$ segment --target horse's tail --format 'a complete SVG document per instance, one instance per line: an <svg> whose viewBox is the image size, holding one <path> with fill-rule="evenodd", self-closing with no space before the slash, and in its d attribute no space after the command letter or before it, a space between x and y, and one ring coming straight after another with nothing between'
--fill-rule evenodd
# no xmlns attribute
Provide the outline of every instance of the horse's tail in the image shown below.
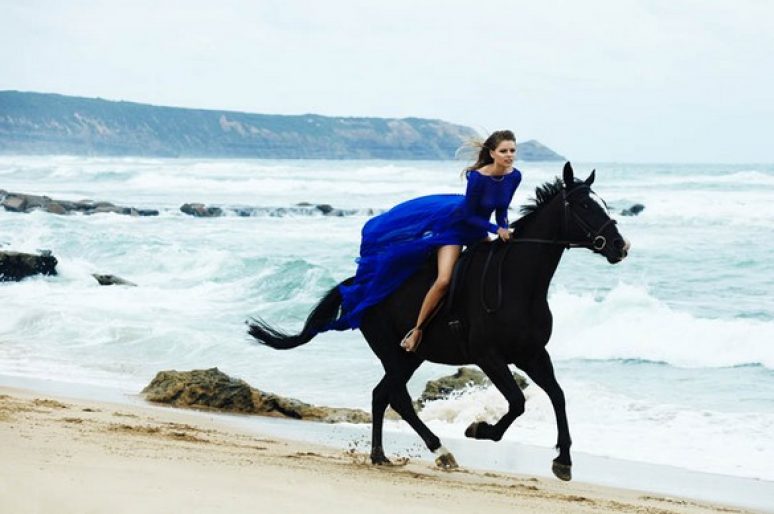
<svg viewBox="0 0 774 514"><path fill-rule="evenodd" d="M295 335L289 335L272 327L261 319L253 318L247 322L249 328L248 332L261 343L276 349L291 349L307 343L330 324L338 318L342 301L342 297L337 285L326 294L315 307L309 315L300 333Z"/></svg>

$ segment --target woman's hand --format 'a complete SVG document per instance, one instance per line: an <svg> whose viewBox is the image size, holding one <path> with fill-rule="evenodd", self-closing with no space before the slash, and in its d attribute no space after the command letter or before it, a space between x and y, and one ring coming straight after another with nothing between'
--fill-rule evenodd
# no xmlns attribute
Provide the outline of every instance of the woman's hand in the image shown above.
<svg viewBox="0 0 774 514"><path fill-rule="evenodd" d="M511 233L509 229L500 227L499 229L498 227L497 233L498 237L503 241L509 241L511 237Z"/></svg>

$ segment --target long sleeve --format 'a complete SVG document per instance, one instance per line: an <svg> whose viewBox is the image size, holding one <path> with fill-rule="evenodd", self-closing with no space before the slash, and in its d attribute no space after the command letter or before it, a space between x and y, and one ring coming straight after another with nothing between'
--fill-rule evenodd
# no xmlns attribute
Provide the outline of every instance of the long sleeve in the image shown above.
<svg viewBox="0 0 774 514"><path fill-rule="evenodd" d="M495 213L495 218L497 222L497 226L501 228L508 228L508 207L506 206L496 208Z"/></svg>
<svg viewBox="0 0 774 514"><path fill-rule="evenodd" d="M464 205L464 221L470 224L494 234L497 233L498 226L492 223L486 218L482 217L478 212L482 199L484 183L479 176L472 172L469 174L465 196Z"/></svg>
<svg viewBox="0 0 774 514"><path fill-rule="evenodd" d="M499 227L508 228L508 205L501 205L495 209L495 218ZM509 204L521 181L521 173L517 170L514 169L513 173L514 175L514 180L512 183L512 188L508 197L508 202Z"/></svg>

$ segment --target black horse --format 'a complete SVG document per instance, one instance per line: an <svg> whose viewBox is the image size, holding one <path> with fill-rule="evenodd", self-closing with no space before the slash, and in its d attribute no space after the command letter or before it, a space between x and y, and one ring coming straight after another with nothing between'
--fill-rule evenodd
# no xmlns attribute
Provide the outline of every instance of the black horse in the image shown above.
<svg viewBox="0 0 774 514"><path fill-rule="evenodd" d="M417 273L388 298L364 313L360 329L372 350L381 360L386 374L373 390L371 459L374 464L389 464L382 447L382 428L385 410L388 404L414 429L433 453L439 466L449 468L457 466L455 459L441 444L440 440L421 420L414 409L405 384L425 360L445 364L477 364L508 401L508 411L497 423L475 422L464 431L467 437L498 441L516 418L525 411L525 399L507 366L514 363L548 394L554 408L558 427L558 455L553 462L553 473L562 480L571 480L570 438L563 391L558 384L546 346L552 333L552 317L547 300L549 284L566 247L583 247L605 256L610 263L617 263L626 257L629 247L606 210L591 194L594 172L584 181L575 181L570 163L565 163L562 179L537 188L534 203L523 207L524 216L512 224L516 236L509 242L483 243L471 249L466 274L454 297L455 311L441 310L427 326L417 353L408 353L399 346L400 339L413 325L423 297L435 277L435 271L431 266ZM289 349L306 343L339 314L342 297L334 287L319 303L309 316L300 334L288 336L260 320L251 320L249 333L261 342L275 349ZM452 317L461 319L464 329L455 329Z"/></svg>

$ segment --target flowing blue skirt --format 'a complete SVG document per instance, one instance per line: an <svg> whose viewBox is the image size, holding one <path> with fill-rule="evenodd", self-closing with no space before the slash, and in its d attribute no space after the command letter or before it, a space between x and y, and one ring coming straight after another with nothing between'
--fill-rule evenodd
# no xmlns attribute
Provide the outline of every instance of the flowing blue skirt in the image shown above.
<svg viewBox="0 0 774 514"><path fill-rule="evenodd" d="M487 237L486 230L466 222L464 214L464 195L431 195L410 200L394 207L388 211L369 220L363 227L358 265L353 283L338 286L343 299L341 313L338 319L331 323L326 329L341 330L358 328L364 311L382 301L422 267L437 248L446 245L470 245Z"/></svg>

